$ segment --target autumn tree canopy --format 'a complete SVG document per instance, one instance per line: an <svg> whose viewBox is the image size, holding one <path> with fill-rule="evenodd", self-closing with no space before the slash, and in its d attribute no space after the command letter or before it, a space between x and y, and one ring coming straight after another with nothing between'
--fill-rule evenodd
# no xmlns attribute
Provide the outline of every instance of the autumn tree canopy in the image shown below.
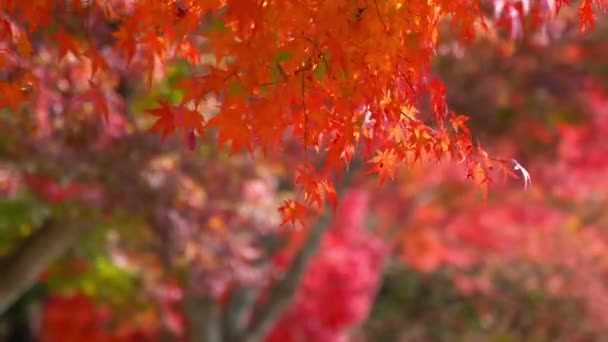
<svg viewBox="0 0 608 342"><path fill-rule="evenodd" d="M458 39L465 44L475 38L476 32L496 22L512 34L535 30L559 11L567 2L559 0L525 1L362 1L358 0L326 1L124 1L120 0L7 2L2 1L0 64L3 72L1 105L12 109L16 116L25 115L42 95L40 66L76 62L89 73L88 82L68 91L75 96L70 110L91 113L108 123L114 97L120 89L99 86L117 69L128 69L133 76L143 78L150 87L173 65L187 62L188 68L174 85L179 91L173 99L157 98L154 108L143 108L154 121L149 128L165 137L175 132L183 134L186 144L193 149L199 136L215 132L220 146L230 146L230 151L260 151L265 154L297 149L302 154L295 180L302 190L305 203L289 200L281 208L286 223L303 219L308 207L321 207L326 199L335 204L334 181L356 156L369 164L369 173L377 173L381 182L393 176L398 165L412 163L426 156L439 160L448 157L463 164L468 176L485 188L492 169L512 169L511 160L491 159L471 138L464 114L451 111L446 104L444 84L432 72L430 62L440 37L439 25L447 21ZM581 31L593 25L595 1L585 0L580 3ZM45 134L41 122L32 126L32 134ZM320 155L323 161L311 160L310 155Z"/></svg>

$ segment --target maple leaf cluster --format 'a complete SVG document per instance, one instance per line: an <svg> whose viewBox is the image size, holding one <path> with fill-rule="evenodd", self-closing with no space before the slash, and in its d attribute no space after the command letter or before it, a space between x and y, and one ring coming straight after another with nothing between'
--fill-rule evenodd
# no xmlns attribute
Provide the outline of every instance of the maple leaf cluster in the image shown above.
<svg viewBox="0 0 608 342"><path fill-rule="evenodd" d="M347 167L355 155L371 163L370 173L378 173L381 181L392 177L398 165L410 164L429 154L439 160L446 156L463 162L470 178L484 188L494 163L471 142L470 132L462 127L462 117L446 107L443 84L431 72L431 60L439 39L439 24L449 18L460 39L470 41L485 23L486 15L478 2L437 0L424 2L380 1L218 1L214 0L146 1L97 0L88 2L40 0L33 4L10 1L2 1L0 67L4 70L1 103L17 114L27 107L50 105L41 102L49 88L40 66L70 64L89 75L90 79L62 92L69 97L71 110L84 106L85 112L95 111L107 123L124 127L120 104L115 92L103 85L115 71L124 70L150 87L155 84L175 61L187 61L190 67L175 86L181 93L176 100L169 102L159 97L159 108L149 108L150 115L158 118L151 128L165 137L175 131L181 131L188 146L195 147L196 137L215 131L220 146L229 144L232 152L259 149L264 152L283 151L294 142L307 159L310 154L319 154L325 161L311 169L325 180L320 191L318 182L308 182L308 177L295 179L304 192L304 205L318 208L320 193L332 200L334 176ZM517 8L527 11L532 7L528 1L504 1L494 3L499 14ZM580 8L581 23L585 28L593 23L592 1L583 1ZM560 10L563 1L542 1L539 8ZM305 210L283 210L291 221L303 218ZM49 123L43 120L35 125L38 132L49 129ZM212 98L216 99L216 109L211 113L206 103ZM428 99L430 111L422 111Z"/></svg>
<svg viewBox="0 0 608 342"><path fill-rule="evenodd" d="M188 71L176 86L181 92L180 99L171 103L159 98L160 107L148 111L158 118L150 130L162 133L163 138L177 130L183 132L187 146L194 148L196 137L216 130L220 147L230 143L230 152L259 149L265 153L285 150L287 144L296 143L306 160L311 153L321 155L325 162L311 169L304 161L304 168L327 180L321 185L298 176L295 181L303 190L304 203L289 202L283 209L287 221L302 220L307 211L295 209L306 205L319 208L322 204L319 197L322 192L332 201L334 173L340 174L356 154L373 165L368 172L379 174L380 182L393 177L398 165L413 163L428 153L440 161L445 155L464 162L468 175L484 190L490 180L488 173L497 165L472 143L470 133L462 124L462 117L446 107L443 83L432 74L430 61L439 42L439 24L449 18L460 40L471 41L482 27L486 27L486 15L477 1L455 1L439 0L423 2L381 1L282 1L276 2L197 0L159 2L155 1L98 1L62 3L50 0L39 0L32 9L28 4L11 1L2 2L1 66L10 76L3 84L2 104L15 112L45 94L44 74L35 70L37 66L68 61L89 71L89 80L76 94L74 105L91 105L108 123L113 107L110 92L99 85L115 69L132 69L151 86L174 61L185 60L189 65ZM545 0L533 5L527 0L494 1L496 19L508 16L512 22L532 16L537 26L560 10L565 1ZM590 0L580 4L581 30L594 23L593 4ZM216 114L209 115L203 105L212 97L218 98ZM425 105L425 94L429 94L430 113L419 112ZM36 129L45 129L41 121Z"/></svg>

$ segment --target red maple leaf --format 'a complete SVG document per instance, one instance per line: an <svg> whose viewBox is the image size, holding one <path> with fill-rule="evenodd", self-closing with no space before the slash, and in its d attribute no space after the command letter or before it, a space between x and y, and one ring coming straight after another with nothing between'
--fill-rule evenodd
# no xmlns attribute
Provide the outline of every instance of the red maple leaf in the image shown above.
<svg viewBox="0 0 608 342"><path fill-rule="evenodd" d="M376 156L367 162L373 164L373 167L366 172L365 174L378 173L380 184L381 185L384 183L387 177L393 180L397 165L397 155L393 149L386 149L388 150L378 151Z"/></svg>
<svg viewBox="0 0 608 342"><path fill-rule="evenodd" d="M279 209L282 215L283 219L280 225L284 225L290 222L294 227L298 221L304 225L306 216L308 211L306 206L299 202L291 200L286 200L283 204Z"/></svg>
<svg viewBox="0 0 608 342"><path fill-rule="evenodd" d="M149 130L151 132L162 132L161 140L164 141L168 136L171 133L176 129L172 107L167 101L163 100L159 100L160 108L150 109L146 111L153 115L159 117L155 123Z"/></svg>
<svg viewBox="0 0 608 342"><path fill-rule="evenodd" d="M73 36L67 33L66 32L63 26L60 26L58 30L52 37L53 40L58 43L59 53L59 59L60 61L69 51L76 56L80 56L80 50Z"/></svg>
<svg viewBox="0 0 608 342"><path fill-rule="evenodd" d="M85 92L80 95L80 100L83 101L92 102L95 108L100 110L105 122L107 123L109 119L109 108L105 94L103 90L95 83L91 80L89 80L89 84L90 88Z"/></svg>
<svg viewBox="0 0 608 342"><path fill-rule="evenodd" d="M208 127L214 127L218 129L218 142L221 148L229 141L231 142L231 153L237 152L245 148L252 153L253 146L252 148L253 136L250 127L246 124L244 109L239 103L227 101L223 107L223 111L219 113L208 121Z"/></svg>

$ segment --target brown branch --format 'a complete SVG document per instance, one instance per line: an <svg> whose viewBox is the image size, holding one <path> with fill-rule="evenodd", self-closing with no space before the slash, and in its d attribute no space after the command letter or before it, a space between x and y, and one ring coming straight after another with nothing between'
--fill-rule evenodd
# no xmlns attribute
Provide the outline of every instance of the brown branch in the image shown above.
<svg viewBox="0 0 608 342"><path fill-rule="evenodd" d="M34 285L40 275L54 260L62 255L89 230L76 222L54 222L49 219L18 248L15 253L6 258L0 265L0 313L4 312L26 291Z"/></svg>
<svg viewBox="0 0 608 342"><path fill-rule="evenodd" d="M251 342L256 342L262 340L282 313L287 309L295 294L301 279L308 265L318 248L321 239L328 226L326 220L322 220L312 227L307 239L283 277L275 285L270 288L268 300L258 305L254 310L249 327L242 341Z"/></svg>

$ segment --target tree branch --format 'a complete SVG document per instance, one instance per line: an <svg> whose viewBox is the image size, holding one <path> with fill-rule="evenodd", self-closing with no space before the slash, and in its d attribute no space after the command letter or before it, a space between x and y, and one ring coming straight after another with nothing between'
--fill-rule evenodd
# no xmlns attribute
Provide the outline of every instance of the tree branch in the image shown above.
<svg viewBox="0 0 608 342"><path fill-rule="evenodd" d="M380 21L384 29L387 34L389 33L389 29L383 18L378 5L377 0L374 0L374 3L377 14Z"/></svg>
<svg viewBox="0 0 608 342"><path fill-rule="evenodd" d="M301 279L308 265L318 248L321 238L329 225L322 220L312 227L307 239L282 279L272 286L269 291L269 298L254 309L251 322L245 336L242 340L248 342L256 342L264 338L273 325L280 316L288 307L295 294Z"/></svg>
<svg viewBox="0 0 608 342"><path fill-rule="evenodd" d="M221 310L218 303L212 296L199 294L191 292L187 296L185 302L185 307L187 315L187 322L189 337L189 341L204 342L222 342L221 319Z"/></svg>
<svg viewBox="0 0 608 342"><path fill-rule="evenodd" d="M223 321L225 341L232 341L236 342L242 340L243 336L246 331L249 318L257 297L258 289L254 287L238 287L232 294L226 306L223 311Z"/></svg>
<svg viewBox="0 0 608 342"><path fill-rule="evenodd" d="M0 313L5 312L19 297L23 293L35 284L41 273L57 258L66 252L87 230L77 222L57 223L48 218L39 229L35 232L10 256L1 262L0 271Z"/></svg>

